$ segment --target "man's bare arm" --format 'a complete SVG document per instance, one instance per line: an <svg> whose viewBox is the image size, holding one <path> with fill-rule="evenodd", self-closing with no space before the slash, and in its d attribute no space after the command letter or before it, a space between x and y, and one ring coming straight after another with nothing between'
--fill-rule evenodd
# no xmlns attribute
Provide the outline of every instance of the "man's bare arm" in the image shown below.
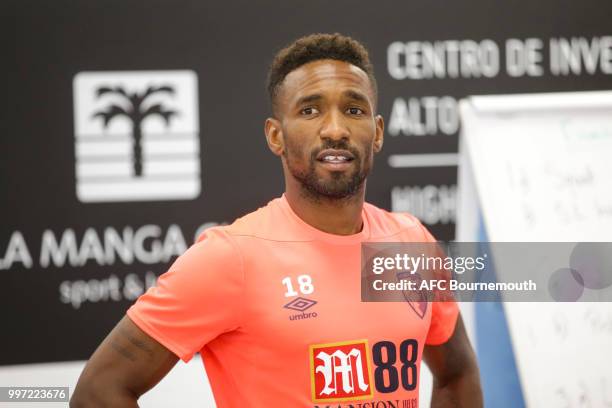
<svg viewBox="0 0 612 408"><path fill-rule="evenodd" d="M172 368L178 362L178 357L135 325L126 315L104 340L94 353L86 365L80 377L70 402L70 408L90 407L116 407L120 408L137 407L137 399L161 380Z"/></svg>
<svg viewBox="0 0 612 408"><path fill-rule="evenodd" d="M461 316L459 315L454 333L446 343L436 346L426 346L424 350L424 359L432 372L434 378L431 408L457 408L461 407L472 408L484 407L478 366L474 352L467 337Z"/></svg>

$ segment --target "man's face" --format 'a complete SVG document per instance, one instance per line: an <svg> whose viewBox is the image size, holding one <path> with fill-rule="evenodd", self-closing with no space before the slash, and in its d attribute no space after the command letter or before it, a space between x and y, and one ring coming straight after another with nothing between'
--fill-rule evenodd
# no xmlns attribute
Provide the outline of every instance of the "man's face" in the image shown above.
<svg viewBox="0 0 612 408"><path fill-rule="evenodd" d="M316 198L325 197L335 199L351 197L359 191L372 167L374 152L378 152L382 146L383 126L382 118L374 115L375 96L368 75L359 68L349 63L333 60L319 60L302 66L287 75L277 97L277 111L282 131L282 155L284 168L309 193Z"/></svg>

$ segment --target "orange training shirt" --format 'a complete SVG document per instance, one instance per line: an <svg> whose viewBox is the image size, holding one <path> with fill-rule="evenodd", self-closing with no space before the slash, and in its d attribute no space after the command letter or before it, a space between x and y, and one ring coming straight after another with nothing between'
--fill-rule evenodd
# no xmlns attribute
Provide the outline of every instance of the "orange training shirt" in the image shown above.
<svg viewBox="0 0 612 408"><path fill-rule="evenodd" d="M325 233L305 223L293 212L284 196L226 226L210 228L158 280L157 285L140 297L126 313L140 328L186 362L197 352L201 353L218 407L336 407L348 408L389 407L418 408L418 384L423 346L444 343L454 331L459 307L453 302L428 303L424 313L417 313L409 303L361 303L360 242L431 242L434 238L415 218L406 214L393 214L366 203L362 211L363 228L360 233L344 236Z"/></svg>

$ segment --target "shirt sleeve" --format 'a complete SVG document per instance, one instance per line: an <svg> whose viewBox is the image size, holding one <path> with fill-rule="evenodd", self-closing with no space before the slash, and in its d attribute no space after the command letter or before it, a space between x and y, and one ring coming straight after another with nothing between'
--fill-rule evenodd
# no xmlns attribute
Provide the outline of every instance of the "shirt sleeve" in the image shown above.
<svg viewBox="0 0 612 408"><path fill-rule="evenodd" d="M436 301L431 303L432 311L432 316L428 333L425 342L428 345L439 345L447 342L454 332L459 313L459 309L456 301L453 299L449 301ZM421 227L425 236L425 242L438 242L425 227L421 223Z"/></svg>
<svg viewBox="0 0 612 408"><path fill-rule="evenodd" d="M159 277L155 286L151 288L136 301L127 311L128 317L145 332L170 350L186 362L207 343L222 333L232 331L239 327L242 313L241 300L244 288L244 280L242 258L239 249L227 232L218 228L211 228L200 237L197 243L192 246L172 264L168 271Z"/></svg>

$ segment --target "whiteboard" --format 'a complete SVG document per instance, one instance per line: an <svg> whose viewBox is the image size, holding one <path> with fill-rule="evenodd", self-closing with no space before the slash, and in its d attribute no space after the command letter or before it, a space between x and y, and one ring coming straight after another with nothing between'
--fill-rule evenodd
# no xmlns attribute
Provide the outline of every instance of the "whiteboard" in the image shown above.
<svg viewBox="0 0 612 408"><path fill-rule="evenodd" d="M469 171L460 172L460 207L473 220L468 206L479 205L489 240L495 242L547 242L612 241L612 91L483 96L470 97L460 103L462 130L460 145L461 165L467 165ZM505 303L504 306L525 401L528 407L612 407L612 303Z"/></svg>

